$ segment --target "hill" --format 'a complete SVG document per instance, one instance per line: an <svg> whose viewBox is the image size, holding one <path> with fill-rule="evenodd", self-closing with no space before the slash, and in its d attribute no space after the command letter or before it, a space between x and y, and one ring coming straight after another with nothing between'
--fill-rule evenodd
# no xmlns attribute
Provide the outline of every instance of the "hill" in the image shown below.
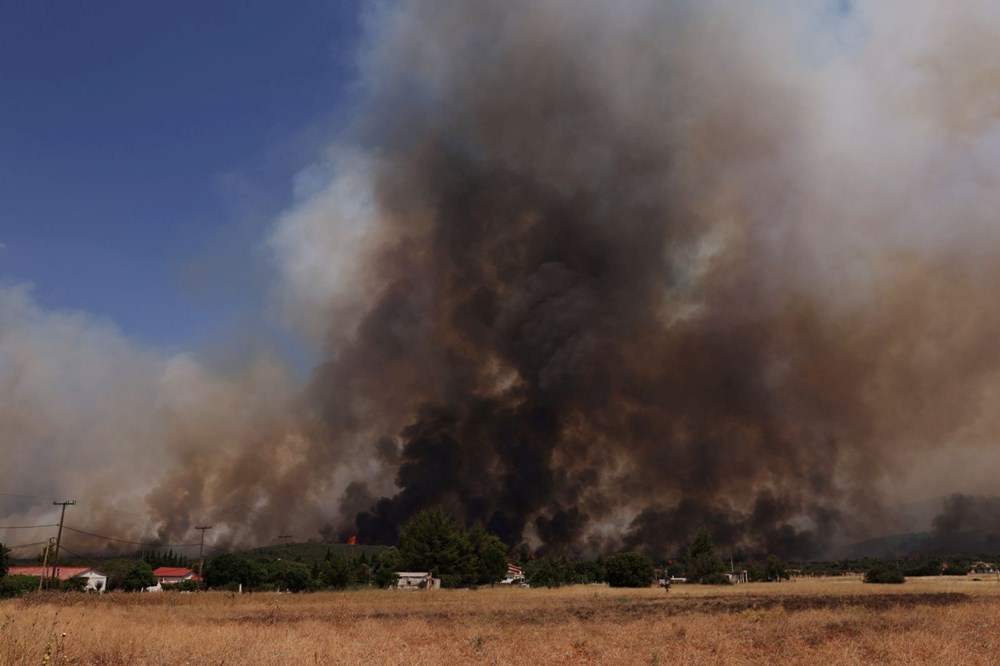
<svg viewBox="0 0 1000 666"><path fill-rule="evenodd" d="M289 559L303 562L309 565L323 562L328 552L351 559L363 555L370 556L392 549L388 546L366 545L351 545L340 543L310 542L279 544L255 548L245 552L246 555L262 557L272 559Z"/></svg>

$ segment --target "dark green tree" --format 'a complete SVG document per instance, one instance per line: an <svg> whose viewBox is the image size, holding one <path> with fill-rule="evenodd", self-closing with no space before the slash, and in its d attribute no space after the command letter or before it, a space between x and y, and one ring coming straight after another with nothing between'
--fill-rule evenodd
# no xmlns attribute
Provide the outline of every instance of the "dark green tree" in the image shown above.
<svg viewBox="0 0 1000 666"><path fill-rule="evenodd" d="M303 563L291 561L281 561L278 573L278 578L275 582L281 587L292 592L301 592L310 589L313 585L313 578L309 567Z"/></svg>
<svg viewBox="0 0 1000 666"><path fill-rule="evenodd" d="M711 535L706 528L701 528L696 535L688 552L687 565L689 578L698 582L709 583L728 582L723 575L726 568L716 553Z"/></svg>
<svg viewBox="0 0 1000 666"><path fill-rule="evenodd" d="M901 584L905 582L905 577L903 573L897 565L893 563L884 563L880 562L867 569L864 575L864 583L889 584Z"/></svg>
<svg viewBox="0 0 1000 666"><path fill-rule="evenodd" d="M583 560L579 561L574 564L575 582L586 584L606 582L606 573L605 562L602 557L595 560Z"/></svg>
<svg viewBox="0 0 1000 666"><path fill-rule="evenodd" d="M227 553L213 558L207 565L205 573L205 581L207 586L213 588L234 588L240 586L247 592L252 592L268 579L268 570L261 562L254 560L249 560L234 554Z"/></svg>
<svg viewBox="0 0 1000 666"><path fill-rule="evenodd" d="M507 571L506 546L499 537L486 531L485 527L478 520L465 534L465 539L474 561L474 574L472 579L464 582L479 585L492 584L502 580Z"/></svg>
<svg viewBox="0 0 1000 666"><path fill-rule="evenodd" d="M382 563L376 566L373 575L373 582L375 586L381 589L386 589L397 585L399 577L394 569L386 564Z"/></svg>
<svg viewBox="0 0 1000 666"><path fill-rule="evenodd" d="M409 521L400 533L399 550L405 568L411 571L429 571L435 577L442 578L446 576L462 581L471 579L475 574L475 562L467 541L462 532L451 517L440 508L421 511Z"/></svg>
<svg viewBox="0 0 1000 666"><path fill-rule="evenodd" d="M618 587L641 588L647 587L653 582L655 575L653 564L649 558L639 553L630 552L613 555L605 561L606 578L610 587Z"/></svg>
<svg viewBox="0 0 1000 666"><path fill-rule="evenodd" d="M148 587L156 586L157 580L152 569L146 561L139 561L132 566L125 577L122 586L125 591L141 591Z"/></svg>
<svg viewBox="0 0 1000 666"><path fill-rule="evenodd" d="M0 543L0 578L6 576L9 569L9 556L10 550L2 543Z"/></svg>
<svg viewBox="0 0 1000 666"><path fill-rule="evenodd" d="M524 567L524 572L528 582L533 587L558 587L564 582L561 577L559 568L548 558L539 558L534 560L530 560Z"/></svg>
<svg viewBox="0 0 1000 666"><path fill-rule="evenodd" d="M788 579L789 575L786 570L784 562L774 554L768 556L763 566L763 575L765 581L774 582L779 582Z"/></svg>
<svg viewBox="0 0 1000 666"><path fill-rule="evenodd" d="M354 582L351 566L347 559L340 555L331 554L320 568L320 582L322 586L338 589L345 589Z"/></svg>

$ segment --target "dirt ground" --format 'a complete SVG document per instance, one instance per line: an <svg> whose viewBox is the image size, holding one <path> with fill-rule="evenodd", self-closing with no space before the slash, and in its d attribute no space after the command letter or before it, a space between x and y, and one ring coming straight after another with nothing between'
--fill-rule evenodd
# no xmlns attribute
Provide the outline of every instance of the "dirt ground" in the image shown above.
<svg viewBox="0 0 1000 666"><path fill-rule="evenodd" d="M424 592L356 591L292 595L208 593L114 594L97 595L55 594L0 602L0 664L456 664L934 664L1000 664L1000 642L993 627L1000 625L1000 582L969 578L916 579L899 586L865 585L854 577L726 587L676 586L669 593L659 589L623 590L599 586L576 586L554 590L510 588Z"/></svg>

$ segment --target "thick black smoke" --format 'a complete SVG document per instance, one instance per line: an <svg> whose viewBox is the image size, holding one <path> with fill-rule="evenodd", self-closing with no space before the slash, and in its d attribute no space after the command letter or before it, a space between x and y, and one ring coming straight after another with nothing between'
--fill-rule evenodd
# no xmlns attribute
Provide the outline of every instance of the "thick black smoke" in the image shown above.
<svg viewBox="0 0 1000 666"><path fill-rule="evenodd" d="M374 13L369 96L357 131L372 156L367 169L374 223L350 290L357 324L328 328L328 344L336 355L316 376L311 397L332 442L374 439L397 487L356 516L361 540L390 543L406 520L422 508L442 505L466 521L481 520L511 545L526 540L552 551L590 552L625 546L661 553L677 550L704 524L724 546L805 557L823 550L835 538L884 526L878 485L905 465L905 451L935 446L980 414L976 404L959 397L956 374L977 393L997 371L997 353L984 345L1000 328L985 288L998 282L997 272L971 255L961 269L933 245L907 248L873 232L859 264L840 218L880 216L882 205L856 206L848 189L827 200L804 189L822 190L823 163L817 173L799 171L821 118L804 71L780 68L781 57L801 61L800 47L772 7L745 24L746 10L713 4L636 2L614 9L597 2L443 2L385 4ZM343 501L352 507L375 490L354 483ZM959 337L942 332L953 315L965 318Z"/></svg>
<svg viewBox="0 0 1000 666"><path fill-rule="evenodd" d="M598 553L629 546L661 557L682 549L702 524L726 550L805 557L842 541L881 535L894 528L891 507L951 493L988 493L1000 463L995 443L1000 432L1000 224L1000 116L995 91L1000 89L1000 5L989 0L907 2L804 0L410 0L367 4L354 120L300 183L298 201L277 220L271 238L288 318L324 358L304 390L283 362L266 353L215 368L199 356L140 349L107 323L76 313L47 313L20 287L0 288L0 427L8 450L0 480L17 494L81 499L74 526L129 540L189 543L196 525L212 525L210 543L259 544L285 534L359 535L361 541L392 542L405 520L424 507L442 505L464 521L481 520L508 542L559 553ZM52 503L43 501L26 510L0 508L7 525L50 524ZM82 512L85 499L120 512ZM47 479L51 488L25 487L29 479ZM123 527L121 511L142 515Z"/></svg>

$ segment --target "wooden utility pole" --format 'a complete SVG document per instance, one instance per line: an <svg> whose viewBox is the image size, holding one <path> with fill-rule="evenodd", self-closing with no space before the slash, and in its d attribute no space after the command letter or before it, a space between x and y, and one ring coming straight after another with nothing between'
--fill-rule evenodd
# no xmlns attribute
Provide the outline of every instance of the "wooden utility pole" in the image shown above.
<svg viewBox="0 0 1000 666"><path fill-rule="evenodd" d="M56 576L58 571L58 563L60 551L61 535L63 528L66 506L71 505L75 505L77 501L62 501L64 502L53 501L53 505L61 505L62 508L56 540L55 552L53 558L53 576Z"/></svg>
<svg viewBox="0 0 1000 666"><path fill-rule="evenodd" d="M53 541L53 537L50 537L44 548L43 555L42 577L40 575L38 591L41 592L46 578L49 554L52 549Z"/></svg>
<svg viewBox="0 0 1000 666"><path fill-rule="evenodd" d="M200 547L199 554L199 576L202 580L202 585L204 588L204 561L203 552L205 531L212 528L212 526L196 526L196 529L201 531Z"/></svg>

